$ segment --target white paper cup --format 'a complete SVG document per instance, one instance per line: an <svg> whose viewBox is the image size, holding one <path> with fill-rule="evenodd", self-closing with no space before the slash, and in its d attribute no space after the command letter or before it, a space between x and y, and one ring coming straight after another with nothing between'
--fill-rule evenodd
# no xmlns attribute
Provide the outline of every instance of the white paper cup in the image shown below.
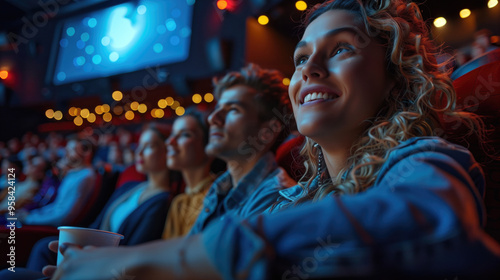
<svg viewBox="0 0 500 280"><path fill-rule="evenodd" d="M69 243L81 246L94 246L99 247L110 246L115 247L119 245L120 240L124 238L124 236L120 234L112 232L106 231L87 228L76 227L68 226L58 226L59 234L59 246L64 243ZM58 248L57 264L59 265L64 258Z"/></svg>

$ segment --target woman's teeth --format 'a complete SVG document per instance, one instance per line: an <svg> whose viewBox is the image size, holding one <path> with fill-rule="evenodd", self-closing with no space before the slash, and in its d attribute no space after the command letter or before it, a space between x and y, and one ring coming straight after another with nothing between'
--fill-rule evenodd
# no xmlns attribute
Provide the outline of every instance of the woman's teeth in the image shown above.
<svg viewBox="0 0 500 280"><path fill-rule="evenodd" d="M304 99L304 103L310 102L313 101L320 99L326 100L330 100L335 98L335 96L331 94L318 92L314 92L306 95Z"/></svg>

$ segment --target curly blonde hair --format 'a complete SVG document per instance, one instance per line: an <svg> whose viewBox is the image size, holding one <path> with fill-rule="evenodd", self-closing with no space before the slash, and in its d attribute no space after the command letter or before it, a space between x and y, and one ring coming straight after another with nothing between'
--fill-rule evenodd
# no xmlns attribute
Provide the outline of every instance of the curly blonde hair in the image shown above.
<svg viewBox="0 0 500 280"><path fill-rule="evenodd" d="M356 14L363 23L367 33L370 37L382 42L387 47L386 60L386 69L396 83L379 113L369 121L370 125L351 147L350 155L345 166L335 178L330 178L317 188L308 192L299 202L311 199L320 199L330 194L351 194L361 192L373 185L380 171L381 167L387 159L392 149L404 141L417 136L440 136L442 130L438 116L443 115L461 120L469 128L469 135L476 127L481 131L482 123L478 116L470 113L455 111L456 95L448 73L441 73L435 57L439 50L429 37L429 33L417 4L401 0L335 0L316 5L306 16L305 27L322 14L330 10L346 10ZM303 178L309 178L307 185L310 185L318 171L317 163L319 151L314 146L314 141L307 138L301 153L308 159L305 163L306 171ZM321 174L323 179L328 174Z"/></svg>

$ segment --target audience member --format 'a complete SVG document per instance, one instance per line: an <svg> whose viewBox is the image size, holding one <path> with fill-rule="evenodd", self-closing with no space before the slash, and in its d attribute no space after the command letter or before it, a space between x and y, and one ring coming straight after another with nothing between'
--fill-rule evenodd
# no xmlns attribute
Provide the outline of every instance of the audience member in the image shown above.
<svg viewBox="0 0 500 280"><path fill-rule="evenodd" d="M22 182L16 182L15 187L15 200L13 205L15 209L19 209L23 208L26 204L31 203L34 197L38 191L49 167L49 165L42 156L36 156L30 161L25 169L26 179ZM0 214L3 214L7 212L9 207L9 203L13 200L9 200L7 194L9 189L5 188L0 196L3 200L0 201Z"/></svg>
<svg viewBox="0 0 500 280"><path fill-rule="evenodd" d="M196 220L203 207L203 202L208 190L212 184L216 175L211 173L210 169L213 158L209 156L205 153L205 147L208 142L209 131L206 119L200 112L188 109L185 114L174 121L170 137L166 140L167 150L167 163L169 168L181 172L185 183L185 191L174 198L165 223L165 228L163 234L164 239L183 236L188 233Z"/></svg>
<svg viewBox="0 0 500 280"><path fill-rule="evenodd" d="M148 174L148 180L143 182L130 182L116 190L96 220L90 227L119 233L125 236L120 245L135 245L161 238L165 219L169 210L171 194L169 180L169 171L166 164L166 150L165 143L167 134L166 130L157 125L149 125L141 135L136 152L136 166L137 172ZM40 240L33 248L27 266L28 270L18 269L15 276L6 271L2 272L5 279L36 279L44 276L41 271L45 265L56 263L56 254L48 250L47 246L52 240L57 240L57 235Z"/></svg>
<svg viewBox="0 0 500 280"><path fill-rule="evenodd" d="M491 41L491 38L492 34L490 30L486 29L481 29L475 33L474 39L474 43L480 46L484 51L484 52L488 52L493 50L498 49L498 47L493 45Z"/></svg>
<svg viewBox="0 0 500 280"><path fill-rule="evenodd" d="M75 222L75 220L96 190L96 174L91 165L95 150L94 144L86 138L73 137L68 142L66 146L66 154L64 160L60 163L60 167L64 170L62 179L55 200L51 203L41 208L35 209L29 212L18 212L19 219L22 223L32 225L49 225L53 226L70 225Z"/></svg>
<svg viewBox="0 0 500 280"><path fill-rule="evenodd" d="M282 117L288 113L289 103L286 97L287 87L282 84L283 77L277 70L266 70L252 64L237 72L230 72L217 82L214 91L217 102L216 109L209 115L210 132L209 142L205 149L207 154L214 157L218 157L226 162L228 171L217 178L205 197L203 208L192 228L190 234L200 233L211 221L222 219L228 214L249 217L262 212L275 202L281 189L294 185L295 183L282 168L278 167L271 149L276 143L279 137L282 141L287 130L284 121L276 116L274 110Z"/></svg>

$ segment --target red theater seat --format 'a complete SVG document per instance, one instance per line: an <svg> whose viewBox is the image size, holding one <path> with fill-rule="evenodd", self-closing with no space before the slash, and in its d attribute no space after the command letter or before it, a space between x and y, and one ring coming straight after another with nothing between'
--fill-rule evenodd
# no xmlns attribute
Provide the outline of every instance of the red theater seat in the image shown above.
<svg viewBox="0 0 500 280"><path fill-rule="evenodd" d="M132 165L126 168L120 175L116 184L116 189L120 188L124 184L128 182L134 181L141 182L146 180L146 175L138 172L136 169L134 164L132 164Z"/></svg>
<svg viewBox="0 0 500 280"><path fill-rule="evenodd" d="M487 210L487 218L486 231L500 242L500 161L492 159L491 154L500 153L500 61L495 61L479 67L456 79L453 83L457 93L457 105L464 110L475 113L483 117L484 122L486 126L490 131L488 139L489 150L484 150L481 143L472 137L459 137L464 134L463 128L458 126L456 121L444 119L445 129L445 134L449 140L468 147L475 157L477 161L481 163L486 177L486 187L485 202Z"/></svg>

